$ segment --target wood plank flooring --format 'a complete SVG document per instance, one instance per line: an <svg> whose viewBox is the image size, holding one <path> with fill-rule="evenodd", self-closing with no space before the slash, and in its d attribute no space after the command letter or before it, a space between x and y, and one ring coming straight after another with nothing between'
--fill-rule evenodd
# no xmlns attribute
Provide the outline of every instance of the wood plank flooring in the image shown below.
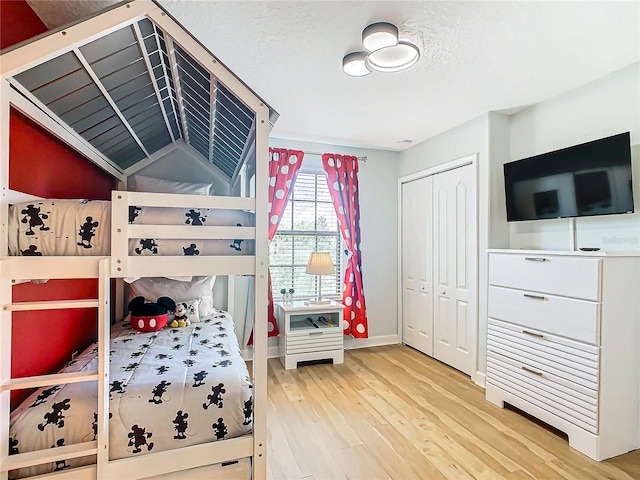
<svg viewBox="0 0 640 480"><path fill-rule="evenodd" d="M602 462L596 462L569 447L566 438L514 411L499 408L484 400L484 390L478 387L465 375L406 346L394 345L346 351L344 365L312 365L286 371L277 358L269 360L268 409L268 478L272 480L402 479L563 480L619 480L640 479L640 450Z"/></svg>

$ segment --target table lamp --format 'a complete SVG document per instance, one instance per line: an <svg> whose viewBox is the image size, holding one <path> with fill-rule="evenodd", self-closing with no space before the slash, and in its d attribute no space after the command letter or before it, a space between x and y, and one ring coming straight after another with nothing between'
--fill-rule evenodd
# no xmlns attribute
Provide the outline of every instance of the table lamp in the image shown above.
<svg viewBox="0 0 640 480"><path fill-rule="evenodd" d="M335 271L331 256L329 252L311 252L305 273L319 276L318 291L318 295L317 299L308 301L311 304L326 304L330 303L331 299L323 300L322 297L321 287L322 283L322 275L333 274L335 273Z"/></svg>

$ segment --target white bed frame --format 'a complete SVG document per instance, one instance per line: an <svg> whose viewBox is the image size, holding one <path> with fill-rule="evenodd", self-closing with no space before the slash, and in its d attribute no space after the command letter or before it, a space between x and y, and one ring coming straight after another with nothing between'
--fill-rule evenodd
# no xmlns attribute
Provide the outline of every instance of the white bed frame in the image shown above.
<svg viewBox="0 0 640 480"><path fill-rule="evenodd" d="M64 459L97 454L97 464L48 475L41 478L89 478L110 479L141 478L248 457L253 458L254 478L265 478L257 469L265 466L266 425L263 420L266 409L266 363L254 355L254 430L252 435L174 450L117 460L109 460L109 425L108 421L109 381L110 278L121 278L133 276L192 275L256 275L260 266L259 256L202 256L192 257L178 256L144 257L128 256L129 238L191 238L195 240L225 238L255 239L257 227L201 227L134 225L128 223L129 205L156 207L165 206L256 210L255 198L243 198L143 193L114 191L112 195L112 255L108 257L4 257L0 259L0 345L2 349L0 356L0 406L3 415L2 460L2 473L6 476L8 470ZM12 311L97 307L99 371L58 374L16 379L10 377ZM98 441L28 453L8 456L9 395L12 390L75 382L98 380ZM99 278L99 297L91 300L13 303L11 288L14 281L42 278ZM256 346L258 334L266 345L266 324L255 328ZM266 306L266 293L261 298Z"/></svg>
<svg viewBox="0 0 640 480"><path fill-rule="evenodd" d="M110 10L96 17L10 51L0 57L0 182L2 206L0 213L2 228L0 242L0 480L7 480L9 470L57 460L94 454L98 456L96 465L76 468L36 477L58 480L109 479L139 479L182 471L180 478L193 478L201 467L246 458L251 458L251 472L254 479L266 479L267 325L268 214L267 209L269 108L240 80L229 71L187 33L153 2L137 0ZM139 20L146 16L180 40L181 45L200 58L210 59L206 67L255 113L255 198L158 194L114 191L112 198L112 253L110 257L8 257L8 204L20 194L8 190L10 108L14 108L100 166L123 183L131 172L119 170L75 134L41 111L38 107L11 88L9 79L14 75L102 33L116 29ZM255 317L253 350L253 433L243 437L117 460L109 460L108 405L109 376L110 278L118 278L168 275L253 275L255 279L254 311ZM57 374L17 379L11 379L11 315L15 311L97 307L99 358L99 368L97 372ZM9 456L9 436L10 394L13 390L65 383L95 381L99 384L98 441ZM128 225L128 205L239 209L255 211L256 227L200 227ZM197 230L197 239L210 238L254 239L256 252L253 256L171 257L131 257L128 253L128 238L192 238ZM99 278L99 294L97 299L73 301L14 303L12 299L12 284L21 279ZM122 302L121 290L115 301Z"/></svg>

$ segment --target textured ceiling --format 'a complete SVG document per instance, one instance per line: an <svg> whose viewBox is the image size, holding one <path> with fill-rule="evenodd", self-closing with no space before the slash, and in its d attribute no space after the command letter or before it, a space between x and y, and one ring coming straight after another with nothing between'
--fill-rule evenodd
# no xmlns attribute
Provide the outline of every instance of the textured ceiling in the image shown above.
<svg viewBox="0 0 640 480"><path fill-rule="evenodd" d="M407 148L398 141L409 139L415 144L491 110L515 111L592 81L640 60L640 1L581 1L569 2L515 1L511 2L485 1L210 1L160 0L160 4L281 115L271 134L276 137L395 150ZM415 42L422 50L421 60L411 70L390 74L373 73L364 78L347 77L340 68L343 55L360 49L362 28L378 20L398 24L402 36ZM27 0L47 26L57 27L117 2L106 0Z"/></svg>

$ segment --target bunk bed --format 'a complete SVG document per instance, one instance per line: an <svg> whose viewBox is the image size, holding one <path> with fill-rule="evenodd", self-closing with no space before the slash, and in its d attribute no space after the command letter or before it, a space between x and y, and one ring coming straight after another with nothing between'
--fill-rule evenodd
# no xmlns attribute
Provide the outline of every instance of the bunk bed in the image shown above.
<svg viewBox="0 0 640 480"><path fill-rule="evenodd" d="M41 474L36 465L51 464L55 467L88 464L47 473L37 478L110 479L240 478L248 468L252 478L266 478L267 238L267 170L269 126L278 115L153 1L127 1L81 22L59 29L0 55L0 160L2 184L0 263L0 480L18 476ZM192 445L175 448L151 441L147 431L133 428L130 420L115 421L125 408L110 402L110 396L121 399L114 387L122 384L129 365L111 354L118 349L143 358L152 343L186 343L206 334L208 340L225 338L232 330L225 312L212 311L188 328L133 335L120 317L111 318L111 298L115 298L115 312L124 312L124 279L152 277L209 277L243 275L253 276L254 341L251 373L243 369L233 377L243 386L235 415L240 421L236 427L209 427L209 440L193 438ZM29 193L9 189L9 115L14 109L118 179L121 189L113 191L110 203L35 198ZM95 307L98 326L97 341L61 372L21 378L11 378L13 312ZM30 406L40 407L63 390L97 389L90 435L82 435L79 444L45 440L36 452L17 444L9 432L11 391L39 388L13 413L13 417L30 416ZM146 166L177 149L185 149L230 183L231 196L124 191L126 180ZM96 299L25 302L12 301L12 284L33 279L69 279L98 278L98 295ZM71 240L72 250L45 242L35 245L44 211L50 212L52 207L75 210L97 206L101 220L83 211L78 217L88 225L73 224L70 235L81 233L80 241ZM184 436L185 416L174 410L163 436ZM238 360L237 340L216 343L218 349ZM206 411L219 400L213 383L200 408ZM210 368L200 370L212 380L223 359L206 358ZM145 359L166 358L171 352L150 349ZM163 402L162 387L143 402ZM222 211L223 222L202 223L203 217L214 217ZM194 390L200 380L192 375L184 388ZM96 238L96 223L111 227ZM123 446L114 440L116 434L131 440ZM194 366L192 357L180 359L187 368ZM175 242L177 250L156 248ZM188 377L194 370L182 370L178 376ZM41 419L38 430L51 430ZM55 422L61 418L53 412L48 418ZM58 407L67 408L62 394ZM181 221L165 220L173 215Z"/></svg>

